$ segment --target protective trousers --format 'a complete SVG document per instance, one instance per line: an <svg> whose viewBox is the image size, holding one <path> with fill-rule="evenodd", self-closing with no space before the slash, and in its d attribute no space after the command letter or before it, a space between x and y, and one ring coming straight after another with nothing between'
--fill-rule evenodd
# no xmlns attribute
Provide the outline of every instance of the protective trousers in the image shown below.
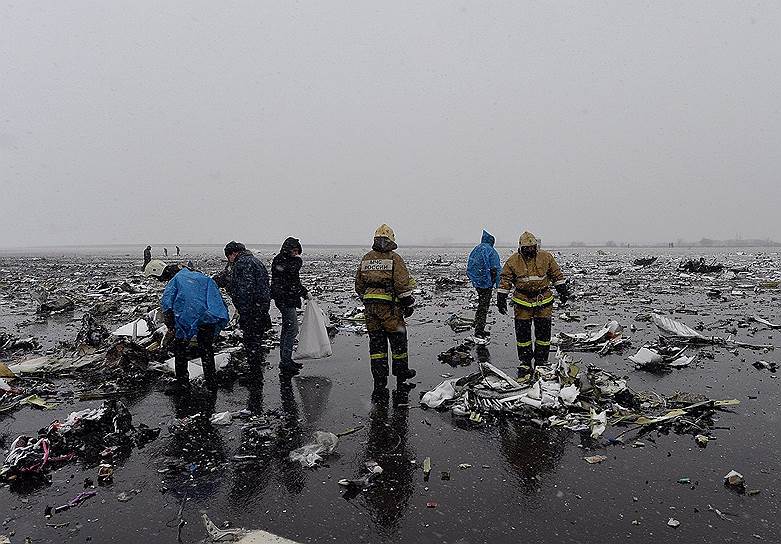
<svg viewBox="0 0 781 544"><path fill-rule="evenodd" d="M534 366L547 363L550 348L551 330L551 317L538 317L536 316L530 319L515 319L516 343L517 347L518 357L522 367L528 367L530 371ZM534 341L532 341L532 322L534 325Z"/></svg>
<svg viewBox="0 0 781 544"><path fill-rule="evenodd" d="M484 333L486 324L487 316L490 305L493 290L490 288L482 289L484 288L476 288L478 296L478 305L475 317L475 333L480 334Z"/></svg>
<svg viewBox="0 0 781 544"><path fill-rule="evenodd" d="M402 308L396 304L377 302L365 304L366 325L369 338L369 348L372 374L376 380L388 377L389 372L388 357L388 344L390 344L392 363L392 373L395 377L408 370L408 346L406 326Z"/></svg>
<svg viewBox="0 0 781 544"><path fill-rule="evenodd" d="M204 374L204 379L207 385L216 385L216 373L213 344L214 338L214 328L210 325L203 325L198 329L197 338L198 348ZM189 384L188 357L188 353L189 339L176 338L174 345L175 363L175 368L176 378L180 383Z"/></svg>

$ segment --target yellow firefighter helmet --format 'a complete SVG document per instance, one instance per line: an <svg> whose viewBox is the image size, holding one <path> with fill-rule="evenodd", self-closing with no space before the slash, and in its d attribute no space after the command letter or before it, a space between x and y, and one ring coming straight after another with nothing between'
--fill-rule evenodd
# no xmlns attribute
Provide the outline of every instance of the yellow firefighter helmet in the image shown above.
<svg viewBox="0 0 781 544"><path fill-rule="evenodd" d="M381 224L376 230L373 237L384 237L390 240L395 243L395 235L393 230L386 224Z"/></svg>
<svg viewBox="0 0 781 544"><path fill-rule="evenodd" d="M521 247L529 247L538 245L538 241L536 237L531 233L526 231L520 236L519 245Z"/></svg>

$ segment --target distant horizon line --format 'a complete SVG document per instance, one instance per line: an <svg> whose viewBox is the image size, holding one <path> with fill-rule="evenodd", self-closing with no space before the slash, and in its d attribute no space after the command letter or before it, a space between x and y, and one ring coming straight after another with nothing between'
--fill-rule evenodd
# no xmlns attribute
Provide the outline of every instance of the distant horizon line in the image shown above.
<svg viewBox="0 0 781 544"><path fill-rule="evenodd" d="M759 247L781 247L781 243L770 240L751 239L742 242L738 240L709 240L712 244L704 246L701 242L665 243L630 243L626 242L604 243L595 243L591 244L578 242L565 244L557 243L542 246L548 248L562 248L571 249L592 248L596 249L661 248L669 249L680 248L736 248ZM192 247L207 247L224 248L224 243L186 243L166 245L162 244L114 243L97 243L92 244L33 245L17 246L0 246L0 250L4 251L13 250L100 248L122 248L137 247L142 250L148 245L159 248ZM454 242L450 243L436 242L417 242L402 245L402 247L417 248L467 248L476 246L475 242ZM326 243L306 243L312 247L367 247L371 244L346 243L342 244ZM278 243L244 243L248 246L279 247ZM497 242L494 247L508 248L517 247L517 243ZM758 246L756 242L765 242Z"/></svg>

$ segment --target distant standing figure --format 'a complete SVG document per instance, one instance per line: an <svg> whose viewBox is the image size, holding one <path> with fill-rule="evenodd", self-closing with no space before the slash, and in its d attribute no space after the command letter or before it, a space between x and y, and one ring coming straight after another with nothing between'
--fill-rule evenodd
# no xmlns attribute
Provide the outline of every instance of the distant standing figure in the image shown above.
<svg viewBox="0 0 781 544"><path fill-rule="evenodd" d="M297 309L301 307L301 297L309 299L308 290L301 284L299 272L302 266L302 260L300 256L302 252L302 247L298 239L289 236L282 245L279 254L274 257L272 265L271 295L282 316L282 323L280 339L280 362L279 367L282 372L288 374L297 374L302 365L292 360L293 345L298 333L299 328L297 314Z"/></svg>
<svg viewBox="0 0 781 544"><path fill-rule="evenodd" d="M494 248L495 237L483 229L481 243L475 247L469 255L467 267L467 274L476 290L478 295L478 306L475 317L475 336L479 338L485 338L489 336L485 329L488 312L492 296L493 288L499 287L499 273L501 269L501 263L499 255Z"/></svg>
<svg viewBox="0 0 781 544"><path fill-rule="evenodd" d="M153 260L147 266L144 272L146 276L154 276L160 281L167 283L160 302L165 322L170 331L175 331L174 347L177 388L182 392L189 389L189 379L187 351L190 340L193 336L197 337L206 386L211 389L217 388L213 343L216 336L228 322L228 310L215 282L204 274L174 265L166 265L163 261Z"/></svg>
<svg viewBox="0 0 781 544"><path fill-rule="evenodd" d="M176 248L176 255L177 257L180 256L180 248L179 246L175 246Z"/></svg>
<svg viewBox="0 0 781 544"><path fill-rule="evenodd" d="M168 256L168 252L167 248L164 247L164 256L166 257Z"/></svg>
<svg viewBox="0 0 781 544"><path fill-rule="evenodd" d="M151 262L151 246L148 245L145 249L143 253L144 257L144 261L143 268L145 269L147 265Z"/></svg>
<svg viewBox="0 0 781 544"><path fill-rule="evenodd" d="M251 373L258 380L262 380L263 346L265 334L271 327L271 320L269 315L270 301L270 289L268 273L263 263L248 250L242 243L231 241L225 247L224 252L229 262L229 273L217 275L219 285L226 288L239 314L239 325L242 332L244 348Z"/></svg>

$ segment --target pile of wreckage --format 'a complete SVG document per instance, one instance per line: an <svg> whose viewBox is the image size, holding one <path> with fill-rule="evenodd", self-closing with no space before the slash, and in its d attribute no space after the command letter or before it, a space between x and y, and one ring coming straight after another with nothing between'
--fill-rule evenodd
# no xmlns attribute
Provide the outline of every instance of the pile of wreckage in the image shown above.
<svg viewBox="0 0 781 544"><path fill-rule="evenodd" d="M721 264L714 263L708 264L702 258L698 260L687 260L679 265L679 270L684 272L698 274L713 274L722 272L725 267Z"/></svg>
<svg viewBox="0 0 781 544"><path fill-rule="evenodd" d="M38 431L37 436L20 435L14 440L0 470L0 479L11 482L29 478L46 479L50 471L78 457L83 463L99 465L98 482L105 483L110 481L113 470L113 461L128 454L134 446L141 447L158 437L160 428L150 428L143 424L133 426L131 413L121 401L107 400L100 407L72 412L65 421L55 421Z"/></svg>
<svg viewBox="0 0 781 544"><path fill-rule="evenodd" d="M459 378L447 379L431 391L422 394L420 402L422 406L442 410L450 410L453 416L480 423L487 417L504 416L521 417L538 426L561 427L577 432L588 432L592 439L598 439L610 425L630 425L641 431L653 429L672 429L676 432L707 436L709 429L713 424L712 416L717 411L740 403L736 399L718 400L681 393L666 397L653 393L636 392L629 387L626 378L620 378L591 364L584 372L559 350L552 365L536 367L534 379L520 382L489 363L479 363L479 371Z"/></svg>
<svg viewBox="0 0 781 544"><path fill-rule="evenodd" d="M737 341L730 336L726 338L714 336L706 336L686 325L680 322L658 314L651 314L650 319L661 332L658 342L645 345L634 355L629 357L638 369L654 372L665 371L688 366L695 360L696 355L688 356L684 353L689 349L710 345L731 346L767 352L774 349L774 344L753 344ZM776 329L776 325L759 317L752 317L754 321Z"/></svg>

